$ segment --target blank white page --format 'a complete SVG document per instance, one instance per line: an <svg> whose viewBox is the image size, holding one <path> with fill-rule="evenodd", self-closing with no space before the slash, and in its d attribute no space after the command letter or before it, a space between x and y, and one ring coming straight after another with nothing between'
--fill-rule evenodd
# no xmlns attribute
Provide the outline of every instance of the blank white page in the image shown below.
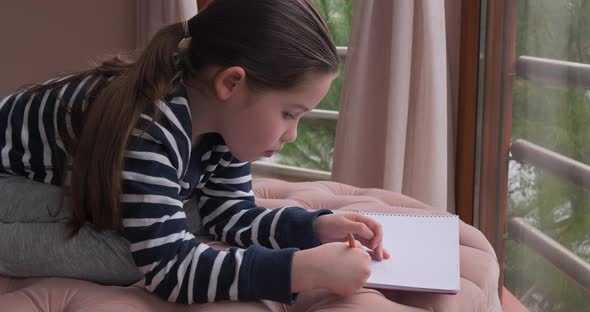
<svg viewBox="0 0 590 312"><path fill-rule="evenodd" d="M444 293L457 293L460 287L459 236L459 221L457 216L453 215L438 216L381 214L375 214L365 213L370 217L375 219L382 224L384 234L383 247L391 254L391 258L379 262L372 259L372 272L366 287L410 290Z"/></svg>

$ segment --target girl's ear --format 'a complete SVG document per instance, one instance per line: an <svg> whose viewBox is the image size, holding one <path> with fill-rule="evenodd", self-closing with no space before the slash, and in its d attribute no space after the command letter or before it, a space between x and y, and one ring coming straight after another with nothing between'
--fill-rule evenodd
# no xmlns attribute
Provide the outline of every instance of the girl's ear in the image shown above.
<svg viewBox="0 0 590 312"><path fill-rule="evenodd" d="M214 77L213 81L215 93L218 99L224 101L230 98L237 91L239 87L245 85L246 74L243 68L238 66L235 66L219 71Z"/></svg>

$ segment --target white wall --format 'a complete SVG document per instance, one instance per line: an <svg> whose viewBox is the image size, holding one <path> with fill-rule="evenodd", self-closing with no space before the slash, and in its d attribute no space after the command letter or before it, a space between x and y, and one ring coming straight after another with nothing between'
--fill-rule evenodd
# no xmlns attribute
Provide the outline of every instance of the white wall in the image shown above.
<svg viewBox="0 0 590 312"><path fill-rule="evenodd" d="M0 97L12 93L21 85L44 81L59 74L84 69L90 66L90 62L98 57L124 50L134 49L136 45L136 0L1 0L0 5Z"/></svg>

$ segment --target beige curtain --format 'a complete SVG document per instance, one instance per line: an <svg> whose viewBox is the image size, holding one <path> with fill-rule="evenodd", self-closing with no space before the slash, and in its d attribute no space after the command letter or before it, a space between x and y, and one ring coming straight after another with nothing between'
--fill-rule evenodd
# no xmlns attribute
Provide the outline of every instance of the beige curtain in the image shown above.
<svg viewBox="0 0 590 312"><path fill-rule="evenodd" d="M137 2L137 48L143 48L149 41L152 36L162 27L168 24L181 21L183 19L188 19L196 14L198 9L196 0L141 0Z"/></svg>
<svg viewBox="0 0 590 312"><path fill-rule="evenodd" d="M361 187L381 188L403 193L433 206L438 209L454 212L454 160L457 106L457 95L460 19L460 0L372 1L374 0L355 1L349 52L347 57L334 155L333 180Z"/></svg>

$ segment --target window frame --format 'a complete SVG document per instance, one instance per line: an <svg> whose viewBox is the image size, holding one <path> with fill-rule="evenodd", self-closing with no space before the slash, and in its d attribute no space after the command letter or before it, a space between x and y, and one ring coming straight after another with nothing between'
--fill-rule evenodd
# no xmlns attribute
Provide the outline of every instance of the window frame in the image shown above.
<svg viewBox="0 0 590 312"><path fill-rule="evenodd" d="M516 1L512 0L486 1L462 0L461 43L460 51L461 57L460 71L458 128L456 158L456 192L457 212L462 220L477 227L486 237L496 252L500 268L499 293L502 294L504 278L504 262L508 185L508 171L512 110L512 80L514 76L516 23Z"/></svg>

